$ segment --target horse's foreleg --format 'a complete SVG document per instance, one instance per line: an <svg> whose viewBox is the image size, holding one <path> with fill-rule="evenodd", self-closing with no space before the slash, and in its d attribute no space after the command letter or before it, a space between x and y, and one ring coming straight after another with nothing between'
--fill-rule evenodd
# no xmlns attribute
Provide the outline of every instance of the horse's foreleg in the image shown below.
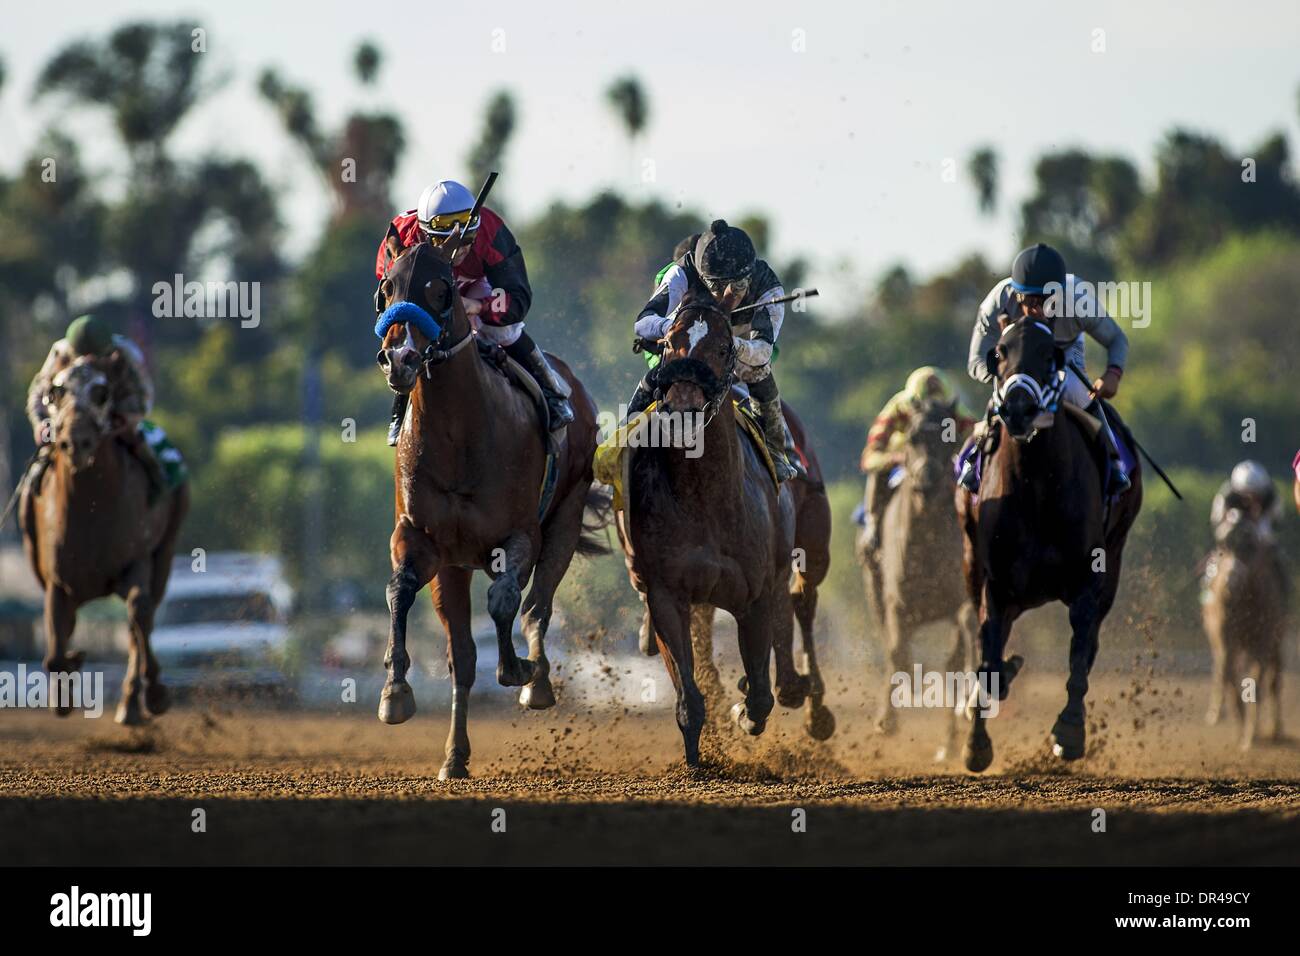
<svg viewBox="0 0 1300 956"><path fill-rule="evenodd" d="M1018 655L1004 661L1005 646L1016 615L1011 609L1001 607L991 595L987 583L984 590L984 613L979 632L980 662L977 674L977 687L973 689L966 706L966 713L971 722L971 728L963 748L964 765L972 772L981 772L991 764L993 757L993 746L985 725L985 705L991 705L993 696L1002 701L1007 695L1010 683L1024 663Z"/></svg>
<svg viewBox="0 0 1300 956"><path fill-rule="evenodd" d="M379 720L389 724L399 724L411 718L416 710L414 694L406 678L410 665L410 659L406 649L407 617L419 590L432 579L436 568L436 556L429 540L403 517L395 530L390 544L394 570L386 590L387 601L390 611L390 636L384 660L387 675L378 710Z"/></svg>
<svg viewBox="0 0 1300 956"><path fill-rule="evenodd" d="M115 718L117 722L129 726L144 723L146 709L149 715L162 715L169 706L167 691L158 679L158 666L149 644L154 621L155 603L149 584L151 577L151 567L142 565L128 573L119 593L125 600L131 641L127 669Z"/></svg>
<svg viewBox="0 0 1300 956"><path fill-rule="evenodd" d="M1227 657L1224 647L1221 625L1216 621L1208 624L1206 628L1212 655L1212 673L1210 687L1210 699L1206 715L1206 723L1212 726L1220 721L1224 705L1224 694L1227 677Z"/></svg>
<svg viewBox="0 0 1300 956"><path fill-rule="evenodd" d="M1268 692L1270 696L1271 718L1271 739L1276 742L1283 741L1286 737L1283 729L1281 684L1282 676L1282 655L1281 650L1282 640L1280 634L1277 643L1270 649L1266 667Z"/></svg>
<svg viewBox="0 0 1300 956"><path fill-rule="evenodd" d="M476 676L477 650L472 636L470 586L472 571L464 568L448 567L440 570L432 585L432 601L448 638L447 657L449 674L452 685L452 720L445 746L445 760L439 772L439 780L468 778L468 765L471 753L468 731L468 708L471 690Z"/></svg>
<svg viewBox="0 0 1300 956"><path fill-rule="evenodd" d="M1066 682L1067 702L1052 729L1053 753L1064 760L1079 760L1084 755L1086 740L1086 710L1085 699L1088 689L1088 677L1098 650L1098 637L1102 614L1097 596L1092 589L1088 589L1070 604L1069 617L1072 630L1069 655L1069 675Z"/></svg>
<svg viewBox="0 0 1300 956"><path fill-rule="evenodd" d="M695 679L704 697L709 718L714 724L724 722L726 718L726 701L720 673L714 660L713 629L715 609L712 605L694 604L690 612L690 629Z"/></svg>
<svg viewBox="0 0 1300 956"><path fill-rule="evenodd" d="M705 719L706 711L704 699L695 681L693 652L690 635L690 606L687 600L664 589L651 587L647 595L647 604L659 643L661 653L677 694L676 719L684 741L685 759L688 767L699 764L699 742Z"/></svg>
<svg viewBox="0 0 1300 956"><path fill-rule="evenodd" d="M80 652L73 652L68 649L76 621L76 608L70 595L52 583L47 586L45 597L44 620L47 648L43 666L51 676L79 671L85 656ZM56 715L65 716L71 712L70 702L57 702L55 708Z"/></svg>
<svg viewBox="0 0 1300 956"><path fill-rule="evenodd" d="M774 637L774 632L782 626L792 632L793 614L784 582L780 581L771 585L773 592L753 604L747 613L737 619L739 648L745 672L745 700L736 704L732 710L732 716L740 728L750 735L756 736L762 733L774 704L769 669L773 648L779 639ZM792 633L783 638L792 642Z"/></svg>
<svg viewBox="0 0 1300 956"><path fill-rule="evenodd" d="M886 598L883 610L884 634L886 646L886 684L881 708L876 721L876 731L886 736L897 732L897 714L892 702L892 689L894 685L894 675L899 673L910 674L912 669L910 643L911 629L904 627L896 600Z"/></svg>
<svg viewBox="0 0 1300 956"><path fill-rule="evenodd" d="M777 700L783 707L792 708L802 707L810 690L810 682L808 676L799 672L795 663L793 647L793 621L792 617L786 623L773 622L772 649L775 666Z"/></svg>
<svg viewBox="0 0 1300 956"><path fill-rule="evenodd" d="M522 598L521 584L530 576L534 546L532 541L524 532L515 532L501 545L494 549L488 564L488 572L494 579L487 592L489 612L496 626L498 645L497 679L501 686L525 686L533 680L534 664L528 658L520 659L515 650L512 638L514 623L520 609Z"/></svg>

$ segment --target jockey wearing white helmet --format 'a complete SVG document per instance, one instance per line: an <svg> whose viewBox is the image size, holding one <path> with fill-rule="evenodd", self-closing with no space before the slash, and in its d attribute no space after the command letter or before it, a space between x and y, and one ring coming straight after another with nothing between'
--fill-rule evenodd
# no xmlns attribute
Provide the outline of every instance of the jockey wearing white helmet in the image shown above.
<svg viewBox="0 0 1300 956"><path fill-rule="evenodd" d="M574 419L567 385L552 369L543 353L525 330L524 320L533 299L522 251L501 217L486 205L471 217L476 197L460 183L444 179L424 189L415 208L393 219L376 258L376 278L382 280L391 264L390 236L401 249L425 240L439 247L458 231L464 236L451 262L462 302L480 337L501 347L535 377L546 396L552 430L562 429ZM398 395L394 402L388 443L396 444L409 397ZM387 305L376 291L376 310L382 312Z"/></svg>

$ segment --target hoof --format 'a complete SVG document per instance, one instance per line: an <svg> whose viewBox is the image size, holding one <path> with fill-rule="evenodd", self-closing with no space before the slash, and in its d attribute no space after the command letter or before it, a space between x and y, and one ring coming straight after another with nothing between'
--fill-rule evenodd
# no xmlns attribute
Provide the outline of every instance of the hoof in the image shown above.
<svg viewBox="0 0 1300 956"><path fill-rule="evenodd" d="M755 721L750 718L743 702L736 702L731 711L732 719L740 729L750 736L758 736L764 732L766 721Z"/></svg>
<svg viewBox="0 0 1300 956"><path fill-rule="evenodd" d="M1061 759L1070 761L1082 758L1085 752L1085 727L1081 724L1067 723L1058 718L1052 730L1053 755Z"/></svg>
<svg viewBox="0 0 1300 956"><path fill-rule="evenodd" d="M1012 682L1024 666L1024 658L1020 655L1014 655L1003 662L1002 676L999 688L999 700L1005 700Z"/></svg>
<svg viewBox="0 0 1300 956"><path fill-rule="evenodd" d="M497 675L498 683L502 686L518 686L522 687L531 683L534 677L535 671L533 662L525 658L516 658L515 668L506 668L499 662L497 669Z"/></svg>
<svg viewBox="0 0 1300 956"><path fill-rule="evenodd" d="M148 684L145 691L145 704L150 716L161 716L170 708L170 696L166 686L156 681Z"/></svg>
<svg viewBox="0 0 1300 956"><path fill-rule="evenodd" d="M809 736L818 741L828 740L834 734L836 723L833 713L823 705L813 705L807 715L805 722L805 728Z"/></svg>
<svg viewBox="0 0 1300 956"><path fill-rule="evenodd" d="M810 682L807 675L797 675L793 683L785 686L777 686L776 691L777 702L783 707L793 709L802 707L807 699L810 691Z"/></svg>
<svg viewBox="0 0 1300 956"><path fill-rule="evenodd" d="M519 697L519 703L525 708L537 710L542 710L555 706L556 699L549 679L540 678L522 688Z"/></svg>
<svg viewBox="0 0 1300 956"><path fill-rule="evenodd" d="M467 762L459 757L448 757L440 769L438 779L443 782L454 779L468 779L470 775Z"/></svg>
<svg viewBox="0 0 1300 956"><path fill-rule="evenodd" d="M144 714L140 705L138 694L126 697L119 701L115 716L116 723L126 726L141 726L146 722Z"/></svg>
<svg viewBox="0 0 1300 956"><path fill-rule="evenodd" d="M964 745L962 751L963 761L967 770L974 773L981 773L991 765L993 758L993 748L991 740L985 733L981 735L969 738Z"/></svg>
<svg viewBox="0 0 1300 956"><path fill-rule="evenodd" d="M387 683L382 692L378 712L379 719L384 723L393 725L402 723L410 719L417 712L413 691L406 681Z"/></svg>

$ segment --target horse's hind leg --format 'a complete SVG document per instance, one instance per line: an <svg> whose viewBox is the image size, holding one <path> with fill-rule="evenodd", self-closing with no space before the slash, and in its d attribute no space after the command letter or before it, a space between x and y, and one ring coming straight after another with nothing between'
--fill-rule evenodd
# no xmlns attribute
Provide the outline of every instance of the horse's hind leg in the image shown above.
<svg viewBox="0 0 1300 956"><path fill-rule="evenodd" d="M1224 648L1221 623L1216 622L1211 624L1206 628L1212 655L1212 673L1210 685L1210 699L1206 715L1206 723L1211 726L1216 725L1221 718L1224 705L1224 695L1227 678L1227 656Z"/></svg>
<svg viewBox="0 0 1300 956"><path fill-rule="evenodd" d="M518 657L512 641L513 627L521 605L521 584L530 576L533 542L524 532L514 532L496 550L488 572L494 579L488 590L488 609L496 627L498 644L497 680L501 686L523 686L533 682L534 666L531 660Z"/></svg>
<svg viewBox="0 0 1300 956"><path fill-rule="evenodd" d="M897 714L892 702L892 688L896 685L892 676L899 673L912 674L911 652L911 628L904 626L896 601L886 598L883 616L887 663L892 670L887 670L884 697L876 722L876 732L885 735L893 735L897 730Z"/></svg>
<svg viewBox="0 0 1300 956"><path fill-rule="evenodd" d="M661 654L668 669L677 694L676 719L684 740L685 758L688 767L699 764L699 741L706 714L704 698L695 681L693 653L690 635L690 605L686 600L664 589L652 587L647 595L647 603L660 645Z"/></svg>
<svg viewBox="0 0 1300 956"><path fill-rule="evenodd" d="M378 710L379 720L389 724L399 724L413 716L416 708L413 692L406 678L410 665L410 657L406 650L407 618L419 590L432 579L436 568L436 554L429 540L403 517L393 533L390 548L394 570L385 592L390 611L390 636L384 659L387 675Z"/></svg>
<svg viewBox="0 0 1300 956"><path fill-rule="evenodd" d="M695 678L705 700L709 718L716 724L725 721L725 694L720 673L714 660L713 628L715 609L712 605L692 605L690 615L690 626Z"/></svg>
<svg viewBox="0 0 1300 956"><path fill-rule="evenodd" d="M808 697L805 720L805 731L814 739L821 741L829 739L835 731L835 719L831 711L824 704L825 689L817 659L814 634L815 618L818 600L817 587L802 575L796 575L796 589L791 592L791 600L795 617L799 625L802 645L806 660L808 687Z"/></svg>
<svg viewBox="0 0 1300 956"><path fill-rule="evenodd" d="M70 595L51 583L45 593L44 621L47 644L44 666L52 678L56 674L78 672L81 668L84 658L83 653L69 651L69 645L76 621L76 607ZM67 716L71 710L70 703L58 702L55 707L56 715ZM55 682L51 682L51 687L55 686Z"/></svg>
<svg viewBox="0 0 1300 956"><path fill-rule="evenodd" d="M445 760L439 772L439 780L468 778L471 752L468 730L468 705L476 674L477 652L471 630L470 569L448 567L440 570L432 585L431 594L435 609L442 623L448 639L447 656L449 673L452 686L452 720L445 746Z"/></svg>
<svg viewBox="0 0 1300 956"><path fill-rule="evenodd" d="M1066 760L1075 760L1084 757L1086 742L1086 698L1089 674L1098 650L1098 635L1103 613L1097 596L1091 588L1069 605L1069 616L1072 632L1069 655L1069 675L1066 682L1067 705L1058 716L1051 733L1054 755Z"/></svg>
<svg viewBox="0 0 1300 956"><path fill-rule="evenodd" d="M578 545L582 532L582 520L588 493L587 486L580 484L573 487L549 520L544 530L541 551L533 575L533 582L522 608L522 629L529 648L528 658L533 662L532 680L520 691L519 704L532 709L545 709L555 705L555 696L549 677L549 662L545 653L545 640L553 608L554 594L568 569Z"/></svg>
<svg viewBox="0 0 1300 956"><path fill-rule="evenodd" d="M1282 657L1281 653L1282 639L1279 634L1277 642L1270 650L1266 664L1265 677L1263 683L1267 684L1267 692L1270 698L1271 718L1271 739L1275 742L1282 742L1286 737L1283 729L1281 684L1282 678Z"/></svg>

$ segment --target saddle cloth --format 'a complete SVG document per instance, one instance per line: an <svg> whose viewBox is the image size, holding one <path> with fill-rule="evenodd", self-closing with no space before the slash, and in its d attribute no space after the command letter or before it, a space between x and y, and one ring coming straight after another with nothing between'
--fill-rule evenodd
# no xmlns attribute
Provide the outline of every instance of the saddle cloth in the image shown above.
<svg viewBox="0 0 1300 956"><path fill-rule="evenodd" d="M643 411L631 417L597 447L593 462L595 480L612 487L614 511L623 511L629 459L626 453L630 449L647 443L633 442L632 434L644 427L648 417L654 413L659 403L655 401ZM775 467L766 446L761 427L747 406L735 401L737 429L748 437L766 468L775 486L779 487Z"/></svg>
<svg viewBox="0 0 1300 956"><path fill-rule="evenodd" d="M179 450L175 447L162 428L148 420L142 420L138 427L139 432L160 463L169 490L175 490L189 479L188 469Z"/></svg>

